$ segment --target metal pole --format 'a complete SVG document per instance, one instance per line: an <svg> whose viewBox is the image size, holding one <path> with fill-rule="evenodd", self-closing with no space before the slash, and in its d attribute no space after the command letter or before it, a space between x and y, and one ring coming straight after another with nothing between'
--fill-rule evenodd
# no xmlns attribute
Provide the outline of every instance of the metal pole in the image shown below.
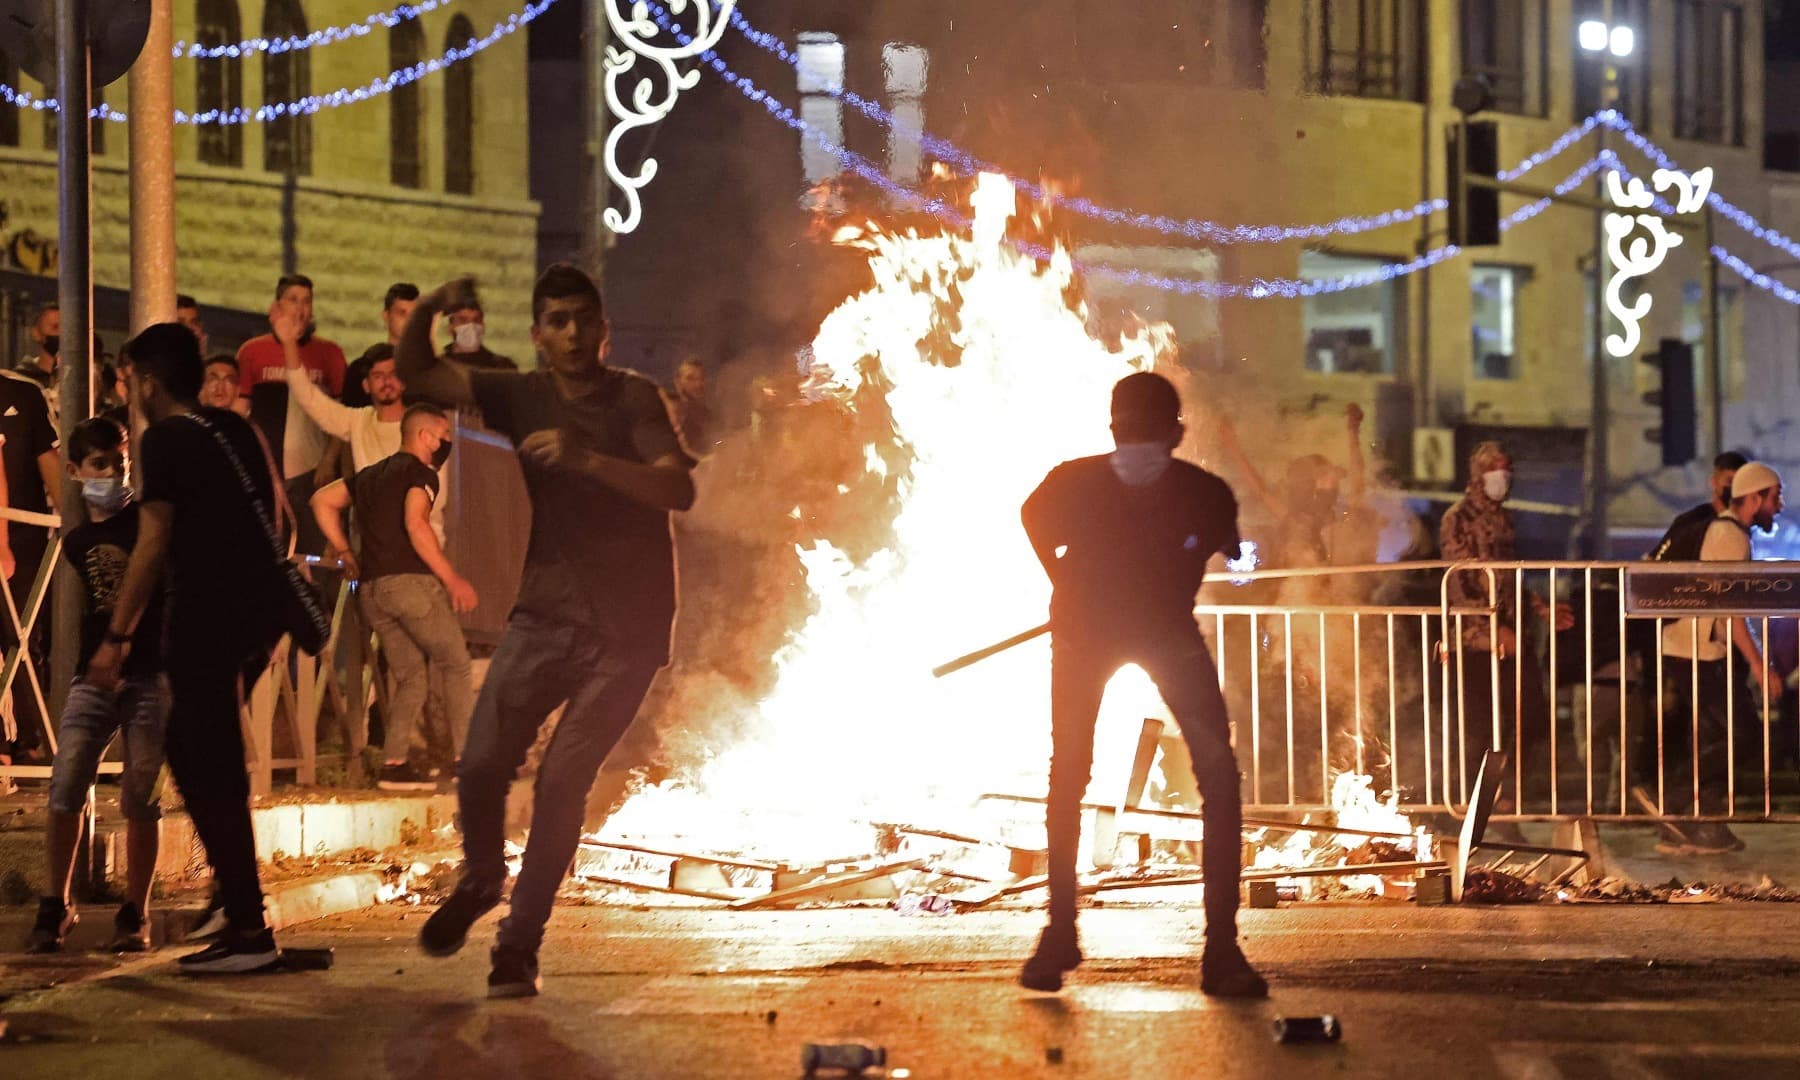
<svg viewBox="0 0 1800 1080"><path fill-rule="evenodd" d="M597 1L583 5L582 66L584 77L582 104L585 140L583 159L584 181L580 265L599 280L601 276L603 254L611 242L611 235L600 218L610 199L610 186L602 161L607 131L608 112L605 105L603 64L609 32L605 6Z"/></svg>
<svg viewBox="0 0 1800 1080"><path fill-rule="evenodd" d="M1604 301L1607 262L1605 248L1604 211L1596 209L1594 220L1594 274L1590 433L1589 488L1590 557L1603 560L1610 556L1610 535L1608 515L1609 488L1608 403L1607 363L1604 343L1606 324ZM1617 99L1617 69L1608 53L1603 59L1604 73L1601 100L1603 109L1615 108ZM1607 147L1607 127L1596 126L1597 153L1603 156ZM1595 175L1596 199L1606 200L1605 169ZM1610 26L1613 14L1612 0L1602 0L1601 18Z"/></svg>
<svg viewBox="0 0 1800 1080"><path fill-rule="evenodd" d="M59 302L62 324L60 359L60 434L66 446L72 427L91 414L92 313L90 163L91 78L87 4L82 0L55 0L58 94L61 112L58 128L59 228ZM51 709L60 710L64 690L72 676L79 639L80 600L72 578L62 575L52 608ZM61 493L50 493L62 511L71 512L82 504L78 487L65 481Z"/></svg>
<svg viewBox="0 0 1800 1080"><path fill-rule="evenodd" d="M131 268L130 275L130 330L133 335L150 325L175 320L176 266L173 148L172 0L150 0L150 26L144 48L129 72L129 168Z"/></svg>
<svg viewBox="0 0 1800 1080"><path fill-rule="evenodd" d="M1724 359L1722 347L1719 275L1719 261L1710 254L1714 245L1715 216L1709 205L1703 211L1704 237L1704 298L1706 313L1704 345L1708 364L1711 441L1711 455L1715 458L1724 451L1725 438L1724 431Z"/></svg>

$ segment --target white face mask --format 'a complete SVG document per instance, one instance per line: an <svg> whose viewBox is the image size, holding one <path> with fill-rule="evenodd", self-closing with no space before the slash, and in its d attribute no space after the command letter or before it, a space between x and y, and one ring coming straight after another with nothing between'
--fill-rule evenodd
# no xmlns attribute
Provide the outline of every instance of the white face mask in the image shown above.
<svg viewBox="0 0 1800 1080"><path fill-rule="evenodd" d="M480 350L482 346L484 334L484 326L479 323L467 323L453 328L454 346L455 352L470 353Z"/></svg>
<svg viewBox="0 0 1800 1080"><path fill-rule="evenodd" d="M96 511L102 514L111 515L116 513L129 503L131 496L131 491L120 478L116 477L82 479L82 492L84 501Z"/></svg>
<svg viewBox="0 0 1800 1080"><path fill-rule="evenodd" d="M1484 492L1489 499L1495 502L1504 502L1510 493L1512 474L1510 470L1492 470L1484 473L1482 479Z"/></svg>
<svg viewBox="0 0 1800 1080"><path fill-rule="evenodd" d="M1110 457L1112 468L1121 482L1129 486L1139 487L1151 484L1167 470L1172 459L1172 451L1167 443L1121 443Z"/></svg>

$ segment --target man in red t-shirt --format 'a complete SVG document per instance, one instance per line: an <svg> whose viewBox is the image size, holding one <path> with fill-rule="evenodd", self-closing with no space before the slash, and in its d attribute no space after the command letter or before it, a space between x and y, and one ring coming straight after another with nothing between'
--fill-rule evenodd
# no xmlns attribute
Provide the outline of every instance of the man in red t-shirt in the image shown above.
<svg viewBox="0 0 1800 1080"><path fill-rule="evenodd" d="M238 351L239 394L250 401L250 418L263 433L280 464L289 499L300 519L299 551L318 554L324 544L308 511L315 472L327 444L327 437L289 395L283 347L270 332L247 341ZM300 362L311 380L334 397L342 395L347 363L339 345L315 335L313 316L313 283L305 276L294 274L281 276L270 312L271 322L279 309L296 319L306 328L299 341Z"/></svg>

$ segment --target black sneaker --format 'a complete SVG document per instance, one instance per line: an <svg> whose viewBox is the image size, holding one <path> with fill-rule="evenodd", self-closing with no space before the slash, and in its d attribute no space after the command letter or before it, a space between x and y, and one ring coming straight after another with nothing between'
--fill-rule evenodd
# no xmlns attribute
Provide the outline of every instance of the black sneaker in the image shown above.
<svg viewBox="0 0 1800 1080"><path fill-rule="evenodd" d="M436 791L437 781L417 769L409 763L399 764L384 764L378 780L378 787L383 790L396 791Z"/></svg>
<svg viewBox="0 0 1800 1080"><path fill-rule="evenodd" d="M281 957L271 931L266 928L247 933L228 928L204 950L181 957L178 962L178 970L185 975L242 974L266 971L281 966Z"/></svg>
<svg viewBox="0 0 1800 1080"><path fill-rule="evenodd" d="M419 938L421 948L433 957L449 957L463 948L469 928L484 915L498 905L501 897L501 888L474 881L465 876L453 892L431 916L421 930Z"/></svg>
<svg viewBox="0 0 1800 1080"><path fill-rule="evenodd" d="M79 916L75 910L56 897L41 897L35 922L27 937L25 951L31 954L52 954L60 951L70 930L79 922Z"/></svg>
<svg viewBox="0 0 1800 1080"><path fill-rule="evenodd" d="M1215 946L1209 942L1203 951L1201 987L1203 992L1210 996L1238 998L1267 998L1268 984L1250 965L1236 942L1232 941Z"/></svg>
<svg viewBox="0 0 1800 1080"><path fill-rule="evenodd" d="M134 903L129 901L121 905L114 919L114 936L110 946L112 951L122 953L138 953L150 951L151 945L150 928L143 911Z"/></svg>
<svg viewBox="0 0 1800 1080"><path fill-rule="evenodd" d="M537 996L541 988L536 953L519 947L497 944L491 951L492 966L488 980L488 998L516 998Z"/></svg>
<svg viewBox="0 0 1800 1080"><path fill-rule="evenodd" d="M220 893L215 887L209 894L207 905L192 929L184 936L187 942L201 942L213 940L226 930L228 923Z"/></svg>
<svg viewBox="0 0 1800 1080"><path fill-rule="evenodd" d="M1053 924L1045 927L1035 951L1022 968L1018 981L1026 989L1043 992L1058 992L1062 987L1065 974L1079 966L1083 959L1076 930L1073 925Z"/></svg>

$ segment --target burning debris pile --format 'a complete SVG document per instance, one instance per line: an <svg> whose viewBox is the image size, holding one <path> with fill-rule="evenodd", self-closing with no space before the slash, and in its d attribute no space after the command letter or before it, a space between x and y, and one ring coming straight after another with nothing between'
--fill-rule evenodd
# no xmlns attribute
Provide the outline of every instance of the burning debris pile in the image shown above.
<svg viewBox="0 0 1800 1080"><path fill-rule="evenodd" d="M1008 230L1043 235L1044 222L1014 223L1018 196L1001 176L980 176L969 198L975 217L967 233L840 227L833 241L866 255L871 283L822 322L799 384L804 401L833 418L839 441L828 454L836 494L790 509L790 519L818 526L815 538L793 545L808 591L804 618L785 633L766 692L753 702L734 694L690 724L717 736L698 748L684 731L668 778L637 790L583 846L576 870L589 889L737 907L834 900L940 897L925 907L976 907L1041 887L1045 841L1038 799L1003 792L1043 792L1049 747L1047 648L1020 648L949 680L933 680L931 666L957 645L1002 636L1021 615L1045 611L1050 589L1018 523L1018 505L1055 464L1111 449L1106 402L1118 378L1175 362L1168 326L1138 323L1122 331L1095 329L1065 250L1026 253ZM1110 683L1100 719L1082 854L1089 892L1195 881L1200 819L1191 806L1147 804L1154 755L1146 752L1139 728L1168 717L1146 674L1128 666ZM1248 865L1275 881L1283 867L1342 877L1344 865L1379 864L1346 880L1358 891L1383 893L1430 856L1430 840L1377 798L1367 777L1345 776L1334 791L1335 822L1264 822L1248 835ZM1327 890L1318 877L1294 879L1307 896ZM692 710L696 692L677 688L670 697Z"/></svg>

